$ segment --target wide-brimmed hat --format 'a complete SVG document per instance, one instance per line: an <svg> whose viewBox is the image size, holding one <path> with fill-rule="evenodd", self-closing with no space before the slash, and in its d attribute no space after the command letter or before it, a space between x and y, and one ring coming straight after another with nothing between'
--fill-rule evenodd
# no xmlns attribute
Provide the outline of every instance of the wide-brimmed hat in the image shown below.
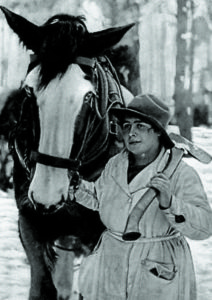
<svg viewBox="0 0 212 300"><path fill-rule="evenodd" d="M138 95L129 103L127 107L112 108L111 111L118 119L122 123L126 116L136 116L144 121L151 124L154 128L158 129L161 133L162 142L166 148L171 148L175 145L170 138L166 131L167 126L171 118L171 114L168 106L162 101L155 96L150 94L141 94L143 95Z"/></svg>

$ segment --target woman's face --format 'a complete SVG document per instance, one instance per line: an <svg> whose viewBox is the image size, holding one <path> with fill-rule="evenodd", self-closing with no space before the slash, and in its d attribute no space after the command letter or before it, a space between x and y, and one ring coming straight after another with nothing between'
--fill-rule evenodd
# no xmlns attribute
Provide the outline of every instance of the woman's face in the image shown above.
<svg viewBox="0 0 212 300"><path fill-rule="evenodd" d="M147 154L148 156L155 155L156 151L158 154L158 150L160 146L160 142L159 138L160 134L154 130L154 128L149 124L136 117L126 117L123 122L122 127L123 138L125 143L125 145L129 152L130 152L136 156Z"/></svg>

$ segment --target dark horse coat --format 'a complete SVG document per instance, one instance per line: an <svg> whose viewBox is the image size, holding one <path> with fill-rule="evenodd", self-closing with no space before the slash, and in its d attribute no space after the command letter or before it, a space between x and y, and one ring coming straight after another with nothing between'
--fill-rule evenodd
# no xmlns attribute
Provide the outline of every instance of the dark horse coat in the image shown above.
<svg viewBox="0 0 212 300"><path fill-rule="evenodd" d="M109 112L110 106L123 104L122 93L114 70L107 58L102 56L104 51L117 43L133 25L109 29L92 33L88 32L82 17L77 17L64 14L57 15L51 18L43 26L37 26L24 18L10 11L4 7L0 7L5 15L9 25L18 36L26 48L34 52L33 60L29 66L28 72L29 76L38 66L39 70L38 80L36 84L37 94L42 93L56 77L61 82L72 63L79 65L84 74L85 79L93 85L95 93L85 95L84 103L88 103L89 107L84 105L81 110L79 118L75 121L74 143L69 157L58 160L51 156L38 151L42 129L40 122L40 108L32 86L23 84L20 100L21 108L17 123L10 135L10 148L14 161L14 182L15 196L19 213L19 227L20 237L28 258L31 269L31 284L29 300L66 299L57 291L52 278L52 273L57 259L55 241L59 239L59 244L63 246L67 241L66 236L71 236L68 248L77 255L86 254L93 248L104 228L97 213L86 208L67 198L61 197L61 201L54 201L52 205L45 206L46 199L37 199L29 189L36 173L37 165L49 164L54 167L58 162L59 168L66 164L75 166L73 162L76 157L81 163L77 167L84 178L88 180L93 180L97 178L108 159L120 150L117 141L117 137L109 132L111 119ZM89 120L92 125L88 136L86 132L86 125ZM70 113L70 121L72 117Z"/></svg>

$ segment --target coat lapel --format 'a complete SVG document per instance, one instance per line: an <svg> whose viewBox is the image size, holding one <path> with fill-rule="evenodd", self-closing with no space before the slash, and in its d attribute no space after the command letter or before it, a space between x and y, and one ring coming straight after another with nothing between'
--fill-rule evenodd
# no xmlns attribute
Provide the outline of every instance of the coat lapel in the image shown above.
<svg viewBox="0 0 212 300"><path fill-rule="evenodd" d="M166 165L168 160L169 154L170 153L163 148L156 159L149 165L136 175L130 183L129 185L129 189L130 193L133 197L132 205L130 210L131 212L133 208L141 198L148 189L147 185L155 174L159 172L162 172Z"/></svg>
<svg viewBox="0 0 212 300"><path fill-rule="evenodd" d="M128 183L127 180L127 172L129 164L128 156L128 152L125 150L123 150L119 155L118 160L118 164L117 162L116 166L113 171L112 176L113 179L123 192L129 197L131 196Z"/></svg>
<svg viewBox="0 0 212 300"><path fill-rule="evenodd" d="M122 191L130 197L135 193L140 190L146 189L146 185L147 185L154 174L163 170L168 160L169 155L169 151L166 151L163 147L162 149L158 156L154 161L135 176L132 181L128 185L127 179L128 165L129 167L128 153L126 150L120 153L119 158L119 160L114 169L112 176L113 179L116 183L122 190Z"/></svg>

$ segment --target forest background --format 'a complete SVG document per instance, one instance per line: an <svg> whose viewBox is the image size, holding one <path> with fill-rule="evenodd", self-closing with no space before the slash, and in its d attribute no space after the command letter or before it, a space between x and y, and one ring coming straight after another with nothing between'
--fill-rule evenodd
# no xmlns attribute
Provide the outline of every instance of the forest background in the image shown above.
<svg viewBox="0 0 212 300"><path fill-rule="evenodd" d="M154 93L166 101L173 110L173 117L172 122L179 126L181 134L192 140L190 128L194 125L211 125L212 121L212 7L212 0L109 0L105 1L93 0L17 0L1 0L0 4L27 18L38 25L42 24L52 15L58 13L67 13L86 16L88 29L92 32L113 26L121 26L135 21L135 26L115 49L111 55L111 59L117 70L121 81L134 94L150 92ZM18 40L6 23L4 16L0 14L0 89L17 87L24 77L29 59L29 54L19 45Z"/></svg>
<svg viewBox="0 0 212 300"><path fill-rule="evenodd" d="M59 13L69 13L75 15L84 15L87 19L87 24L89 31L95 31L114 26L119 26L135 22L135 26L113 50L111 59L117 70L121 81L134 94L150 92L157 95L166 101L172 109L173 113L172 123L176 123L179 127L181 134L192 140L191 131L191 126L212 125L212 0L109 0L105 1L93 0L1 0L0 4L27 18L38 25L43 24L51 15ZM7 24L1 12L0 17L0 89L18 87L25 74L30 55L19 45L18 40ZM0 109L5 101L2 96Z"/></svg>
<svg viewBox="0 0 212 300"><path fill-rule="evenodd" d="M120 26L134 22L135 26L128 32L119 44L110 51L109 56L118 73L121 83L125 86L135 95L139 93L151 93L156 95L168 104L172 112L171 124L176 125L182 135L192 141L192 126L199 126L211 127L212 123L212 0L75 0L0 0L0 4L19 14L38 25L42 25L50 16L59 13L67 13L75 15L83 15L88 19L86 23L89 31L93 32L111 27ZM25 76L30 55L19 42L17 37L9 27L2 12L0 12L0 113L11 90L19 87ZM0 139L1 144L0 161L4 160L5 152L5 143Z"/></svg>

